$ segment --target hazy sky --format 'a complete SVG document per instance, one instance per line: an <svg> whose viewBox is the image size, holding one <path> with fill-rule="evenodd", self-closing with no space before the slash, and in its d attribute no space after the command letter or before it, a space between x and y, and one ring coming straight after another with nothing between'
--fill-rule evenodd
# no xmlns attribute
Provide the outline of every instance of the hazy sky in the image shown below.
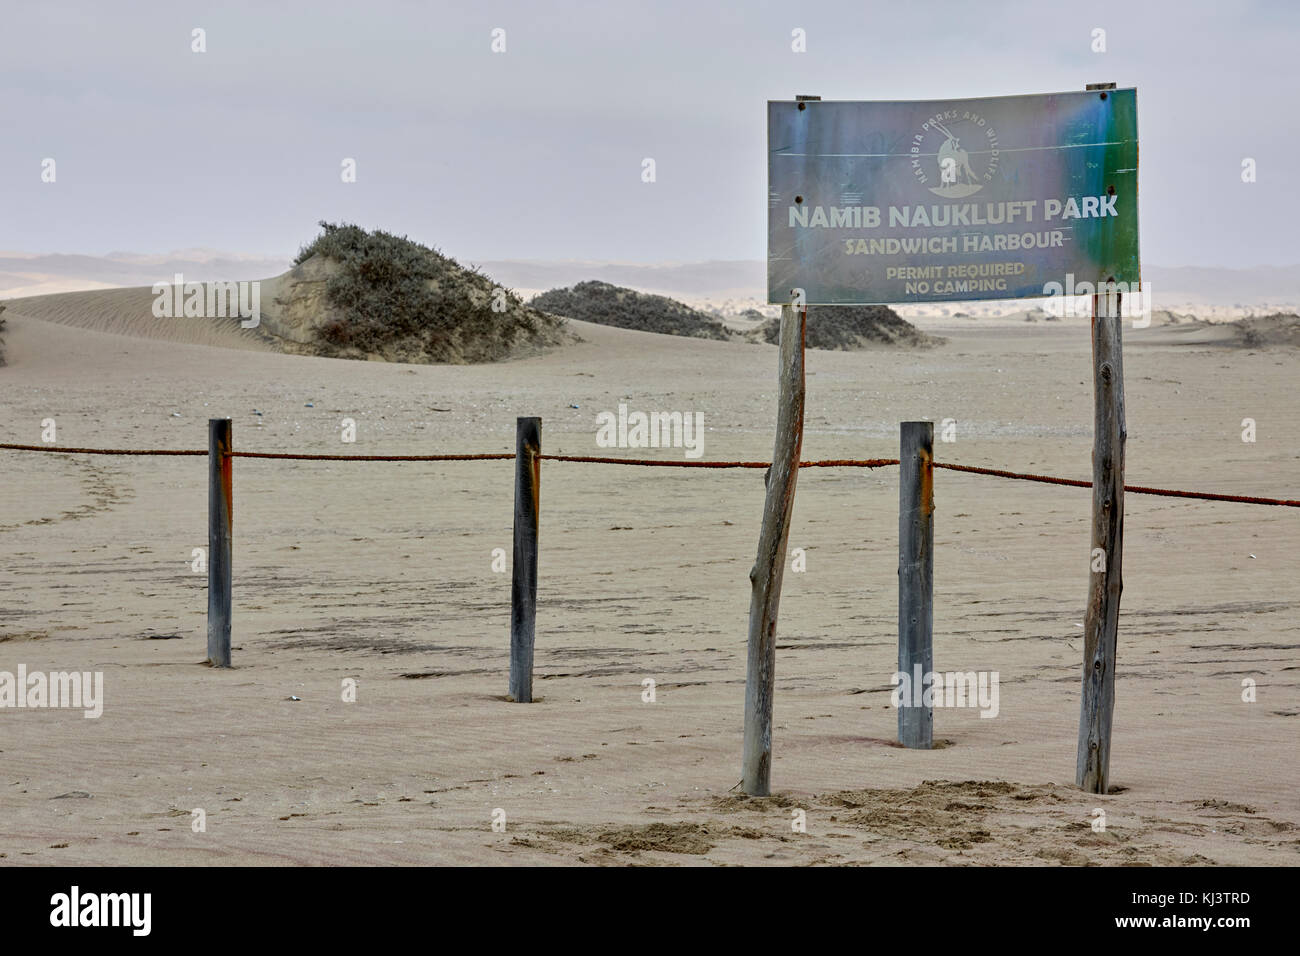
<svg viewBox="0 0 1300 956"><path fill-rule="evenodd" d="M1099 80L1138 87L1142 258L1147 264L1241 266L1300 262L1295 226L1300 219L1300 4L1280 2L934 2L619 2L256 2L2 2L3 54L0 58L0 250L99 254L201 247L285 257L315 233L318 219L345 220L410 235L461 259L574 258L647 262L766 257L765 101L806 93L829 99L923 99L1071 90ZM1258 182L1241 183L1242 158L1257 160ZM340 182L340 162L357 159L357 183ZM207 53L190 52L194 27L206 30ZM641 182L642 158L656 160L657 182ZM1092 30L1106 29L1107 53L1092 53ZM791 52L793 29L806 30L807 53ZM57 182L41 183L41 162L56 160ZM505 29L506 53L491 52L492 29Z"/></svg>

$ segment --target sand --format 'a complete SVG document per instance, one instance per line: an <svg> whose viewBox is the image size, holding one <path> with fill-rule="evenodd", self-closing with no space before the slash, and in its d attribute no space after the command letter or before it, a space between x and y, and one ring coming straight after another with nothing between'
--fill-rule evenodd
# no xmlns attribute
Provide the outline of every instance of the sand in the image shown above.
<svg viewBox="0 0 1300 956"><path fill-rule="evenodd" d="M92 458L0 451L0 669L103 671L104 716L57 709L0 711L0 864L899 864L1300 864L1300 599L1295 510L1128 496L1112 774L1119 792L1093 797L1073 788L1090 493L941 471L936 477L935 652L938 669L998 671L1001 711L936 710L937 750L899 750L888 690L896 655L897 477L894 470L806 470L800 475L790 546L807 549L807 572L787 574L780 616L772 799L739 797L746 619L763 492L762 473L544 463L535 705L506 703L510 579L492 570L494 548L510 549L513 463L362 464L240 460L235 463L234 664L227 672L205 667L205 575L190 571L191 549L207 545L204 458ZM239 449L378 454L512 451L515 415L542 415L545 451L595 455L595 414L618 408L704 412L706 459L771 456L776 349L577 324L584 343L506 365L429 368L276 354L230 324L151 318L145 289L11 301L0 401L0 442L38 442L42 419L55 418L63 446L203 448L208 417L231 416ZM955 418L958 441L935 446L940 460L1089 478L1092 404L1086 322L990 323L955 318L922 327L949 340L927 351L809 352L805 458L896 457L899 420ZM1129 483L1299 498L1300 405L1293 348L1254 348L1165 326L1125 333ZM339 441L341 418L357 420L356 445ZM1244 417L1257 420L1258 442L1240 441ZM1258 681L1258 701L1242 702L1242 678ZM643 679L656 681L656 702L642 702ZM343 702L344 680L356 680L356 702Z"/></svg>

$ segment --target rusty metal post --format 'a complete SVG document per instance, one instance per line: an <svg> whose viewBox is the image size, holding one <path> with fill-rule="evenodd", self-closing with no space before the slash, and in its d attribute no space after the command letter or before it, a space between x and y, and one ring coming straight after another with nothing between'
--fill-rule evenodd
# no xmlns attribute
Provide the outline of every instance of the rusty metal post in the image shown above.
<svg viewBox="0 0 1300 956"><path fill-rule="evenodd" d="M513 531L512 596L510 643L510 698L517 702L532 702L540 500L540 443L541 417L518 417L517 421L516 466Z"/></svg>
<svg viewBox="0 0 1300 956"><path fill-rule="evenodd" d="M1109 792L1109 767L1120 598L1122 591L1122 550L1126 430L1122 354L1120 298L1112 279L1106 292L1094 296L1092 326L1095 405L1089 590L1085 619L1081 704L1075 783L1086 792L1102 794Z"/></svg>
<svg viewBox="0 0 1300 956"><path fill-rule="evenodd" d="M232 423L230 419L209 419L209 490L208 513L209 520L207 658L213 667L231 667L232 554L233 489L232 478Z"/></svg>
<svg viewBox="0 0 1300 956"><path fill-rule="evenodd" d="M900 458L898 664L897 680L908 690L898 706L898 741L906 748L931 749L933 740L933 707L922 704L925 684L933 673L932 629L933 617L933 423L926 420L900 423Z"/></svg>
<svg viewBox="0 0 1300 956"><path fill-rule="evenodd" d="M750 574L752 589L749 621L742 777L742 792L752 796L770 795L776 627L790 522L799 467L804 421L806 306L783 305L779 347L779 389L777 427L772 465L766 473L766 494L757 557Z"/></svg>

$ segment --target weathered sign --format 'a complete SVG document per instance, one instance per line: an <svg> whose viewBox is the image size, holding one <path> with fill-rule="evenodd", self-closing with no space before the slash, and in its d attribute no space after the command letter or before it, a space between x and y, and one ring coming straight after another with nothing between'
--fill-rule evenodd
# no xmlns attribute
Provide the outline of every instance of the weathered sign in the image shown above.
<svg viewBox="0 0 1300 956"><path fill-rule="evenodd" d="M793 290L802 290L805 304L894 303L1034 297L1060 292L1054 288L1113 280L1123 288L1136 289L1139 281L1136 90L1110 90L917 102L773 101L768 103L769 175L768 302L790 303Z"/></svg>

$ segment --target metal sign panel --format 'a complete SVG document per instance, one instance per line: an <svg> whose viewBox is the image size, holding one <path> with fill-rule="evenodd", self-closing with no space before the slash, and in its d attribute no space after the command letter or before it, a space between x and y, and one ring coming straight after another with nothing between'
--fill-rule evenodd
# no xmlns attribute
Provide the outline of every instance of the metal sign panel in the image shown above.
<svg viewBox="0 0 1300 956"><path fill-rule="evenodd" d="M1136 90L1112 89L1050 94L917 102L772 101L768 103L769 183L768 302L785 303L801 288L805 304L869 304L1036 297L1050 294L1052 284L1114 282L1135 290L1139 280Z"/></svg>

